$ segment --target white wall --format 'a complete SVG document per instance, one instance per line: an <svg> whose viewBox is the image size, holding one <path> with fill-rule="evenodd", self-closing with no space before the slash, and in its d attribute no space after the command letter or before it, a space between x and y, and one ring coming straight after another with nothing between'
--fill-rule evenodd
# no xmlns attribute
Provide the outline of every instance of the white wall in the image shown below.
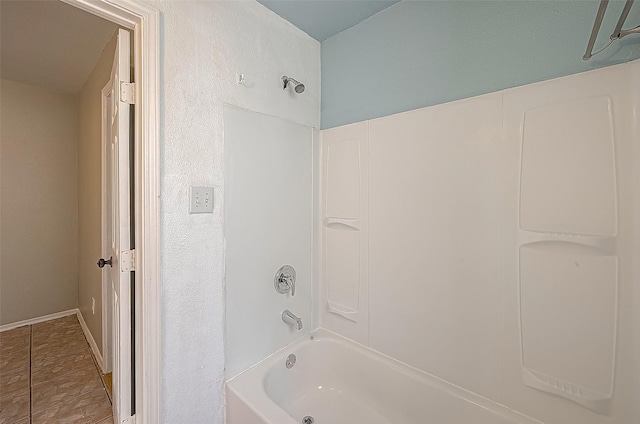
<svg viewBox="0 0 640 424"><path fill-rule="evenodd" d="M162 169L161 173L162 305L162 421L167 423L188 422L223 423L224 339L224 290L223 177L224 137L223 104L230 104L312 126L319 126L320 47L318 43L256 2L180 1L155 1L162 14L161 45L161 117ZM188 215L188 186L215 186L214 214ZM284 74L293 76L306 84L307 90L296 103L283 93L280 78ZM236 73L245 73L246 85L236 84Z"/></svg>
<svg viewBox="0 0 640 424"><path fill-rule="evenodd" d="M38 317L71 309L77 307L78 262L77 227L77 100L75 96L8 81L1 80L1 192L1 228L0 325Z"/></svg>
<svg viewBox="0 0 640 424"><path fill-rule="evenodd" d="M634 371L640 366L635 344L639 331L633 316L634 280L637 231L634 204L634 154L632 78L640 63L632 63L322 131L322 269L318 302L320 325L353 338L381 352L547 423L626 424L639 420L634 414ZM554 387L556 381L596 392L601 402L590 402ZM361 238L331 245L331 233L359 234ZM341 164L361 160L359 175L348 175ZM331 309L332 299L346 308ZM337 175L344 184L331 184ZM344 313L357 304L356 313ZM615 357L615 383L611 382ZM352 246L339 256L334 252Z"/></svg>
<svg viewBox="0 0 640 424"><path fill-rule="evenodd" d="M225 210L226 334L225 345L227 378L232 377L270 355L292 341L308 333L313 327L311 320L312 314L312 129L283 119L230 107L225 107ZM295 294L278 294L274 287L274 273L285 264L292 266L296 271ZM282 321L281 314L286 308L303 320L303 328L300 332ZM295 103L301 96L295 96L290 100Z"/></svg>
<svg viewBox="0 0 640 424"><path fill-rule="evenodd" d="M102 271L96 265L97 260L103 256L101 227L101 190L96 189L102 186L102 169L101 165L102 149L102 99L101 90L109 81L117 38L115 34L105 47L96 65L78 95L78 218L79 267L78 300L78 307L100 351L104 355L102 344ZM92 299L95 299L95 314L92 310Z"/></svg>

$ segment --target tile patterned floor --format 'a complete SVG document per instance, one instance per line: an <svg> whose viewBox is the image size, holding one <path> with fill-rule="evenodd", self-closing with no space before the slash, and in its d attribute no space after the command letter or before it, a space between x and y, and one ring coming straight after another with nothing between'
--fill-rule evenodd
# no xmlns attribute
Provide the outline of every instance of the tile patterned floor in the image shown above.
<svg viewBox="0 0 640 424"><path fill-rule="evenodd" d="M96 364L76 316L71 315L66 317L29 326L25 326L0 333L0 424L113 424L111 404Z"/></svg>

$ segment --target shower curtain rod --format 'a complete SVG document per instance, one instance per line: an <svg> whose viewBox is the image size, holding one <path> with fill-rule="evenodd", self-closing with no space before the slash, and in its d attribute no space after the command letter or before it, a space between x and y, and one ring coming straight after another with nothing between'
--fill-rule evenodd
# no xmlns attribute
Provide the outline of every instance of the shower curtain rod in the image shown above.
<svg viewBox="0 0 640 424"><path fill-rule="evenodd" d="M601 0L589 41L583 60L588 60L593 56L601 52L611 45L615 40L620 39L628 35L636 33L640 33L640 26L627 30L621 29L628 16L630 10L633 4L634 0L627 0L614 30L610 37L609 43L595 53L592 53L597 36L600 30L601 24L607 8L609 0Z"/></svg>

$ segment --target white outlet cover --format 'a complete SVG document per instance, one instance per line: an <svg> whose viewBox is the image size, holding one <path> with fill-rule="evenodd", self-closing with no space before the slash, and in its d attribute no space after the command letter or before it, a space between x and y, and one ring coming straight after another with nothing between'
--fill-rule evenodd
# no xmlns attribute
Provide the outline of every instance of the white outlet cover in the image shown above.
<svg viewBox="0 0 640 424"><path fill-rule="evenodd" d="M189 198L190 200L189 213L193 214L196 213L213 213L213 187L190 187L190 194Z"/></svg>

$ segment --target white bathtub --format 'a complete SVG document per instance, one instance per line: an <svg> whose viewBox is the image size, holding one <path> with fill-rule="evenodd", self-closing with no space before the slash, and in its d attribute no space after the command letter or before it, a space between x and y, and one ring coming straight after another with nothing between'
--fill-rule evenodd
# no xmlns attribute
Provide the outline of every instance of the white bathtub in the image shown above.
<svg viewBox="0 0 640 424"><path fill-rule="evenodd" d="M405 365L323 329L318 329L309 337L294 343L229 381L227 385L227 424L289 424L302 423L305 416L313 417L315 424L525 424L540 423L481 397ZM285 365L289 354L296 355L296 364L289 370Z"/></svg>

